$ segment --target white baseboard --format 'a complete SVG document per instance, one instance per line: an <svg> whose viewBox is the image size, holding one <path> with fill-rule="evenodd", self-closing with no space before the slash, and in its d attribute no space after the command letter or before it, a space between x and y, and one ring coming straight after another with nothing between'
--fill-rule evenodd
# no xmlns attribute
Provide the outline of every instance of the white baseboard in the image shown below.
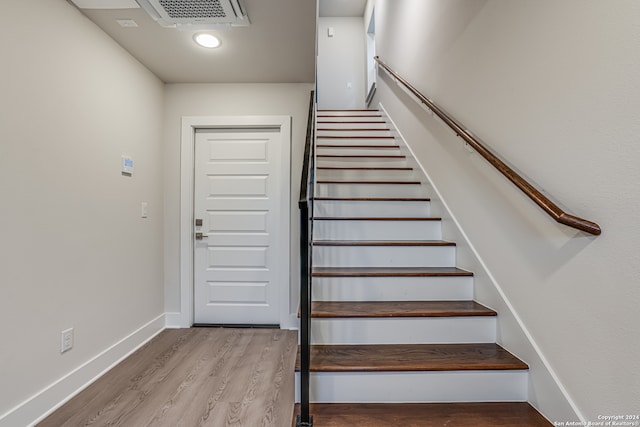
<svg viewBox="0 0 640 427"><path fill-rule="evenodd" d="M383 114L391 123L401 141L401 145L405 146L426 178L429 186L433 189L432 202L440 203L443 209L442 215L448 217L453 226L449 228L449 232L455 234L454 239L458 246L458 257L463 249L468 251L471 259L466 260L474 265L463 265L464 269L473 270L476 282L481 275L488 281L486 289L490 294L490 301L478 301L497 311L498 330L503 332L498 335L498 343L507 347L507 349L521 358L530 366L528 401L550 420L585 420L538 345L511 303L500 285L470 240L468 236L442 195L387 111L380 102L379 107Z"/></svg>
<svg viewBox="0 0 640 427"><path fill-rule="evenodd" d="M280 328L284 330L298 330L299 328L299 320L297 314L298 313L290 313L288 317L285 321L281 323Z"/></svg>
<svg viewBox="0 0 640 427"><path fill-rule="evenodd" d="M6 413L0 416L0 427L32 426L41 421L112 368L162 331L165 327L165 314L162 314L141 327L102 352L59 379Z"/></svg>
<svg viewBox="0 0 640 427"><path fill-rule="evenodd" d="M166 319L165 327L168 329L174 329L187 328L191 325L185 325L185 320L183 314L180 312L166 312L165 315L165 321Z"/></svg>

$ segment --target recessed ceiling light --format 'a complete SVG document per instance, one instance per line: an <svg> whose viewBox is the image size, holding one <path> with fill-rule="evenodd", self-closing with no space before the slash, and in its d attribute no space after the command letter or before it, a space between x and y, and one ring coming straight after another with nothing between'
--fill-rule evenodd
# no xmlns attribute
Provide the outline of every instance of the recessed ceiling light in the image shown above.
<svg viewBox="0 0 640 427"><path fill-rule="evenodd" d="M194 41L199 45L206 48L215 48L219 47L221 43L219 39L211 34L203 33L198 34L194 35Z"/></svg>

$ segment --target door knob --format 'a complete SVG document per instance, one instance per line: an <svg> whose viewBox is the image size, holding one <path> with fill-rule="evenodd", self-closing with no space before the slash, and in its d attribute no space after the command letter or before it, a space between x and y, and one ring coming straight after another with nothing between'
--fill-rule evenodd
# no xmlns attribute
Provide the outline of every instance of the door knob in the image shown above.
<svg viewBox="0 0 640 427"><path fill-rule="evenodd" d="M195 239L198 240L203 240L203 238L209 237L207 236L206 236L202 233L201 232L197 232L195 235Z"/></svg>

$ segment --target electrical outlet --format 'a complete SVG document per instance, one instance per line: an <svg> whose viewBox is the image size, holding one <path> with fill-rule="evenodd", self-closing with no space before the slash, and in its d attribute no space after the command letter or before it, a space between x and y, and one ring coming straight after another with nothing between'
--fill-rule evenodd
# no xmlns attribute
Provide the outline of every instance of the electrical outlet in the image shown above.
<svg viewBox="0 0 640 427"><path fill-rule="evenodd" d="M74 338L73 340L74 328L70 328L65 330L61 331L61 353L67 352L73 348L73 344Z"/></svg>

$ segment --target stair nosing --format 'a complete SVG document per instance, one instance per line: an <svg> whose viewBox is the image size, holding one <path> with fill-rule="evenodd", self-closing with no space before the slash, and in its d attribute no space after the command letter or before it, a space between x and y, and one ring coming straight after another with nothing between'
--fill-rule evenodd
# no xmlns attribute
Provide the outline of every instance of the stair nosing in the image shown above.
<svg viewBox="0 0 640 427"><path fill-rule="evenodd" d="M474 277L473 272L454 267L358 267L314 267L312 271L312 277Z"/></svg>
<svg viewBox="0 0 640 427"><path fill-rule="evenodd" d="M391 128L316 128L316 132L335 132L339 131L350 132L391 132Z"/></svg>
<svg viewBox="0 0 640 427"><path fill-rule="evenodd" d="M441 372L474 371L478 372L497 371L525 371L530 368L526 363L496 343L472 343L468 344L403 344L311 345L311 372ZM352 361L337 353L347 351L358 352L358 365L346 363ZM385 357L393 356L392 360L380 361L380 353L386 353ZM501 356L492 361L482 361L483 356L491 360L492 354ZM334 353L327 356L322 360L318 360L329 350ZM299 349L296 364L296 371L299 371ZM464 359L456 362L455 357ZM410 356L416 359L410 361Z"/></svg>
<svg viewBox="0 0 640 427"><path fill-rule="evenodd" d="M318 144L315 148L338 149L372 149L374 150L379 149L392 150L400 149L400 146L396 145L355 145L333 144Z"/></svg>
<svg viewBox="0 0 640 427"><path fill-rule="evenodd" d="M393 241L375 240L314 240L312 243L313 246L442 246L446 247L451 246L456 246L456 243L442 240L397 240Z"/></svg>
<svg viewBox="0 0 640 427"><path fill-rule="evenodd" d="M314 301L312 304L311 317L318 319L358 319L379 318L419 318L496 317L497 313L491 309L474 301L367 301L363 302L357 301ZM464 308L452 307L464 303Z"/></svg>
<svg viewBox="0 0 640 427"><path fill-rule="evenodd" d="M348 118L362 118L367 117L376 118L380 118L384 117L380 114L363 115L355 114L334 115L321 114L316 116L318 118L328 118L333 117L333 118L337 117Z"/></svg>
<svg viewBox="0 0 640 427"><path fill-rule="evenodd" d="M365 197L341 197L343 198L335 197L314 197L314 201L361 201L384 202L429 202L432 200L429 198L404 198L400 197L396 198L388 197L369 198Z"/></svg>
<svg viewBox="0 0 640 427"><path fill-rule="evenodd" d="M321 154L317 154L316 157L319 158L355 158L362 159L366 158L379 159L406 159L406 155L343 155L345 154L339 155Z"/></svg>
<svg viewBox="0 0 640 427"><path fill-rule="evenodd" d="M421 181L354 181L332 180L319 180L315 182L318 184L337 184L360 185L421 185Z"/></svg>
<svg viewBox="0 0 640 427"><path fill-rule="evenodd" d="M324 166L320 166L316 168L319 170L344 170L367 171L372 171L376 170L385 171L410 171L415 170L411 167L336 167Z"/></svg>
<svg viewBox="0 0 640 427"><path fill-rule="evenodd" d="M480 427L512 426L525 427L553 427L553 424L528 402L420 402L402 403L398 402L376 403L367 402L351 403L332 402L328 403L311 403L310 412L318 426L325 425L332 427L348 425L365 425L371 427L393 426L413 427L457 425ZM300 404L296 403L292 420L290 427L295 427L297 417L301 412Z"/></svg>
<svg viewBox="0 0 640 427"><path fill-rule="evenodd" d="M383 135L368 135L370 136L362 135L355 136L351 135L317 135L315 139L395 139L395 136Z"/></svg>
<svg viewBox="0 0 640 427"><path fill-rule="evenodd" d="M378 112L381 110L375 109L316 109L316 112Z"/></svg>
<svg viewBox="0 0 640 427"><path fill-rule="evenodd" d="M315 221L440 221L443 219L439 217L313 217L312 219Z"/></svg>
<svg viewBox="0 0 640 427"><path fill-rule="evenodd" d="M318 121L315 123L320 124L386 124L386 121L382 120L376 121L334 121L321 120L323 121ZM342 117L340 116L330 116L333 117Z"/></svg>

